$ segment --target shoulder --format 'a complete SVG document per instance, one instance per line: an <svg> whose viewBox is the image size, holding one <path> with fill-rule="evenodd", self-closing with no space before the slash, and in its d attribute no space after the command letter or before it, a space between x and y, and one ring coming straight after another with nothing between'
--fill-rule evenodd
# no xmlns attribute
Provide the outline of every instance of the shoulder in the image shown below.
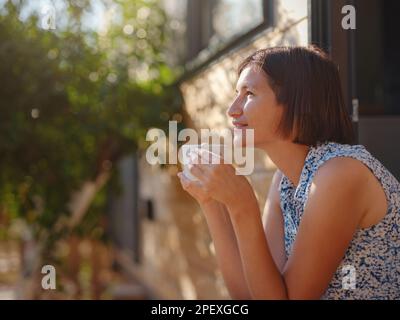
<svg viewBox="0 0 400 320"><path fill-rule="evenodd" d="M319 297L324 293L348 249L365 211L365 204L366 194L362 191L368 176L362 163L356 159L336 157L323 163L316 172L312 181L299 226L288 261L283 271L290 296L294 298Z"/></svg>
<svg viewBox="0 0 400 320"><path fill-rule="evenodd" d="M354 158L348 157L336 157L326 161L316 172L311 184L309 192L309 198L314 198L315 201L326 207L330 206L338 208L338 203L340 203L339 207L346 207L356 211L362 215L368 207L369 203L368 194L369 183L370 179L374 177L372 172L360 161Z"/></svg>
<svg viewBox="0 0 400 320"><path fill-rule="evenodd" d="M324 184L328 183L332 184L355 185L365 182L373 175L369 168L363 164L360 160L351 157L339 156L330 159L323 163L318 169L315 174L313 181L315 183L320 183Z"/></svg>

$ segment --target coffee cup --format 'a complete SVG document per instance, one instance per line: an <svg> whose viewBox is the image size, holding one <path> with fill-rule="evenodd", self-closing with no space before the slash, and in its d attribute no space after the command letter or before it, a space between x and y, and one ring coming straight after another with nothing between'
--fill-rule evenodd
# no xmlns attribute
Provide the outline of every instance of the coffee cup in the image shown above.
<svg viewBox="0 0 400 320"><path fill-rule="evenodd" d="M204 164L217 164L219 163L232 164L233 154L232 146L220 144L186 144L181 147L182 152L182 156L183 174L189 179L193 181L198 181L197 177L190 173L189 164L201 163ZM209 159L197 158L197 151L201 149L211 152L211 156Z"/></svg>

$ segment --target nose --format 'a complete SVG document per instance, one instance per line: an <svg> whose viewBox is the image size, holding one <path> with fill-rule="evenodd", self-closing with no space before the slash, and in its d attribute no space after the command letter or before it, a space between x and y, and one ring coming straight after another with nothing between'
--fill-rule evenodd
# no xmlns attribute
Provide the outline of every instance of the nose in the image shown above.
<svg viewBox="0 0 400 320"><path fill-rule="evenodd" d="M240 104L236 99L227 110L227 115L233 118L236 118L242 115L243 113L243 109Z"/></svg>

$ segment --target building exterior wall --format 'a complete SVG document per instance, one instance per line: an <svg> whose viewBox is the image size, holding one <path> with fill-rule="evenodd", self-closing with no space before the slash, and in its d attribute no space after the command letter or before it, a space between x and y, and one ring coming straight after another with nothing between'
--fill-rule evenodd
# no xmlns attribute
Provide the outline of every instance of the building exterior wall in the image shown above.
<svg viewBox="0 0 400 320"><path fill-rule="evenodd" d="M173 166L163 169L149 165L143 157L139 164L140 186L140 199L152 200L154 207L154 220L141 217L141 240L142 256L141 263L134 266L133 271L158 297L170 299L229 299L229 295L223 282L222 276L216 263L214 248L203 216L198 205L187 193L183 191L176 176L177 168ZM233 97L237 77L236 68L242 59L257 49L270 46L285 45L308 45L308 20L307 0L276 0L274 4L274 25L258 34L253 39L248 39L238 47L214 61L182 83L181 88L185 103L184 108L186 113L185 124L195 129L229 127L229 121L225 113ZM264 204L272 176L276 168L267 156L257 150L254 173L248 178L255 189L261 209Z"/></svg>

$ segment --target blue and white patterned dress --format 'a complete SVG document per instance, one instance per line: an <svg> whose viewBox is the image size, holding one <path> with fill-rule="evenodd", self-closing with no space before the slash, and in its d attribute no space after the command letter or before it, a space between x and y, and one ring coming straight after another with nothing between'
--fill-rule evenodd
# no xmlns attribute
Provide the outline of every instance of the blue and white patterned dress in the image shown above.
<svg viewBox="0 0 400 320"><path fill-rule="evenodd" d="M361 145L350 145L331 142L324 142L310 148L305 160L298 186L294 186L287 177L283 175L279 185L280 197L280 204L284 219L285 251L288 258L297 233L309 192L313 177L320 166L329 159L336 157L349 157L357 159L367 166L377 178L383 187L388 203L388 210L384 218L371 227L358 229L351 242L322 299L400 299L400 184L390 172Z"/></svg>

